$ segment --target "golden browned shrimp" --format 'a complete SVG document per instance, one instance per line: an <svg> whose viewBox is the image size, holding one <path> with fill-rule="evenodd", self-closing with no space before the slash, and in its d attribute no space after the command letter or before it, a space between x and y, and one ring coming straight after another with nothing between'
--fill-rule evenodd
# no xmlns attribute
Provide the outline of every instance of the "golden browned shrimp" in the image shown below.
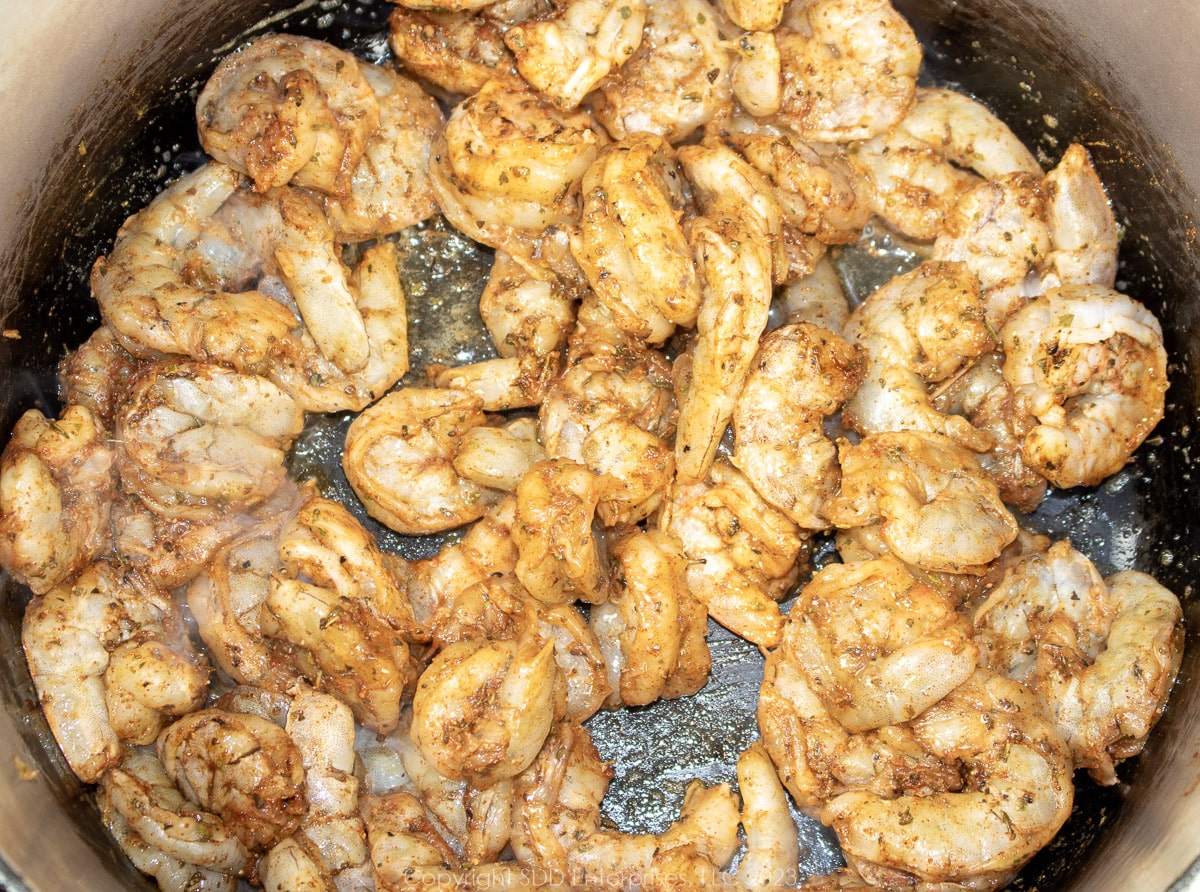
<svg viewBox="0 0 1200 892"><path fill-rule="evenodd" d="M64 404L84 406L92 411L106 428L112 429L120 406L127 397L128 383L140 368L142 362L122 347L115 333L106 325L101 325L83 344L69 354L59 365L58 374L60 393Z"/></svg>
<svg viewBox="0 0 1200 892"><path fill-rule="evenodd" d="M398 5L389 18L389 44L401 68L432 88L438 97L453 103L476 92L489 80L495 78L511 83L520 81L513 56L504 42L504 35L512 23L505 16L496 14L496 8L472 12L453 12L411 9Z"/></svg>

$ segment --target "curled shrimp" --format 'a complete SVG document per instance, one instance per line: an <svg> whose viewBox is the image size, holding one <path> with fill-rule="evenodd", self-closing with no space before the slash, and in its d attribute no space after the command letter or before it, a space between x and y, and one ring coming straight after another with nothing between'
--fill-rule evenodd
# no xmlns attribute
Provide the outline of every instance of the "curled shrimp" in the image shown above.
<svg viewBox="0 0 1200 892"><path fill-rule="evenodd" d="M811 273L800 279L787 284L782 295L782 307L786 310L788 323L808 323L837 335L841 337L850 309L838 272L826 254L819 260Z"/></svg>
<svg viewBox="0 0 1200 892"><path fill-rule="evenodd" d="M479 399L463 390L406 388L390 393L358 416L347 431L343 465L348 481L371 515L399 532L412 535L443 531L478 519L495 500L493 493L460 476L452 465L466 430L485 423Z"/></svg>
<svg viewBox="0 0 1200 892"><path fill-rule="evenodd" d="M645 0L618 3L614 0L571 0L547 18L530 20L516 24L507 31L504 40L515 59L517 68L524 80L548 97L557 107L565 111L573 110L612 70L620 68L641 44L649 3Z"/></svg>
<svg viewBox="0 0 1200 892"><path fill-rule="evenodd" d="M856 389L864 371L864 352L832 333L805 323L781 326L764 336L734 407L732 427L736 445L729 461L744 473L766 501L804 529L826 529L828 522L821 513L822 504L836 493L840 478L836 447L824 434L823 424Z"/></svg>
<svg viewBox="0 0 1200 892"><path fill-rule="evenodd" d="M782 61L783 100L777 119L802 138L835 143L873 137L899 122L913 105L922 50L913 31L887 0L817 0L800 6L800 30L784 27L775 33Z"/></svg>
<svg viewBox="0 0 1200 892"><path fill-rule="evenodd" d="M706 482L674 486L659 518L659 527L678 539L688 560L687 586L713 619L764 649L777 645L783 622L778 603L796 579L806 542L792 521L766 503L743 474L722 460L715 463Z"/></svg>
<svg viewBox="0 0 1200 892"><path fill-rule="evenodd" d="M746 838L746 850L736 870L736 878L749 890L777 888L790 877L796 879L800 850L797 827L792 817L785 792L764 744L759 740L741 753L736 766L739 792L742 800L741 822Z"/></svg>
<svg viewBox="0 0 1200 892"><path fill-rule="evenodd" d="M1064 541L1015 563L975 612L975 626L988 666L1035 689L1047 713L1071 748L1076 766L1085 767L1099 784L1116 784L1115 764L1140 752L1150 730L1161 713L1178 667L1183 645L1180 628L1182 613L1176 596L1148 575L1124 570L1103 581L1090 561Z"/></svg>
<svg viewBox="0 0 1200 892"><path fill-rule="evenodd" d="M663 138L639 132L603 149L582 178L583 207L578 236L571 248L597 297L607 307L618 327L657 345L669 337L676 325L693 325L702 298L692 253L679 220L689 203L689 194L674 151Z"/></svg>
<svg viewBox="0 0 1200 892"><path fill-rule="evenodd" d="M636 523L650 515L658 508L676 472L672 446L665 440L629 421L613 420L596 426L583 440L582 461L606 483L596 510L598 516L607 528L622 523Z"/></svg>
<svg viewBox="0 0 1200 892"><path fill-rule="evenodd" d="M733 410L736 395L750 367L759 339L766 327L775 277L786 269L786 259L782 254L782 212L766 179L731 150L712 141L680 149L680 161L689 180L696 189L704 216L691 221L689 234L702 284L702 301L698 316L690 377L679 399L680 413L675 445L677 474L686 481L702 480L710 467Z"/></svg>
<svg viewBox="0 0 1200 892"><path fill-rule="evenodd" d="M502 358L529 356L543 358L556 354L566 343L575 322L573 291L550 279L532 276L524 267L503 251L497 251L487 282L479 302L480 315L491 336L497 352Z"/></svg>
<svg viewBox="0 0 1200 892"><path fill-rule="evenodd" d="M592 102L594 115L612 137L619 140L640 132L658 135L675 145L709 122L731 100L728 72L733 56L721 39L718 14L706 0L657 0L649 4L641 44L628 61L598 86Z"/></svg>
<svg viewBox="0 0 1200 892"><path fill-rule="evenodd" d="M24 613L22 643L43 712L70 767L84 782L94 782L121 758L121 742L150 743L170 718L192 711L203 703L208 690L208 666L192 649L184 631L183 618L169 595L115 564L102 561L90 565L70 584L62 585L34 599Z"/></svg>
<svg viewBox="0 0 1200 892"><path fill-rule="evenodd" d="M980 888L995 888L1010 880L1016 870L1055 835L1070 813L1073 800L1072 765L1069 751L1049 721L1041 717L1035 697L1026 687L982 669L911 723L916 738L935 757L966 764L960 788L924 793L905 793L890 799L864 790L840 794L823 809L822 819L836 831L848 862L863 876L875 883L968 883Z"/></svg>
<svg viewBox="0 0 1200 892"><path fill-rule="evenodd" d="M1119 231L1108 196L1086 149L1078 144L1071 144L1058 163L1046 176L1044 181L1051 252L1046 259L1042 282L1045 290L1065 284L1090 284L1112 289L1117 274Z"/></svg>
<svg viewBox="0 0 1200 892"><path fill-rule="evenodd" d="M303 427L304 413L288 395L267 379L204 363L177 360L149 365L132 383L130 400L117 422L116 435L122 446L118 461L124 488L137 494L158 513L165 516L210 519L228 512L254 507L275 492L286 480L285 451Z"/></svg>
<svg viewBox="0 0 1200 892"><path fill-rule="evenodd" d="M907 563L932 571L979 574L1017 536L1018 524L1001 500L996 484L988 477L972 454L942 435L916 432L892 432L870 435L854 446L842 440L839 456L842 468L842 491L825 505L825 514L838 528L851 529L873 525L888 549Z"/></svg>
<svg viewBox="0 0 1200 892"><path fill-rule="evenodd" d="M60 394L65 405L80 405L93 412L105 428L111 429L122 402L126 399L128 383L140 368L142 362L122 347L113 330L106 325L101 325L84 343L74 350L59 364L58 375Z"/></svg>
<svg viewBox="0 0 1200 892"><path fill-rule="evenodd" d="M504 35L511 23L506 17L495 14L496 7L475 12L453 12L416 10L398 4L389 17L389 44L399 64L406 72L432 87L439 97L453 102L477 92L489 79L496 78L514 83L520 80L513 56L504 42Z"/></svg>
<svg viewBox="0 0 1200 892"><path fill-rule="evenodd" d="M116 491L115 452L100 419L89 408L68 405L57 420L49 418L32 408L19 417L0 459L0 565L38 595L70 580L108 546L107 528Z"/></svg>
<svg viewBox="0 0 1200 892"><path fill-rule="evenodd" d="M210 77L197 100L196 111L202 145L210 155L251 176L259 192L290 183L336 194L345 193L350 175L362 157L368 138L379 125L380 113L376 95L354 56L321 41L278 33L261 38L225 58Z"/></svg>
<svg viewBox="0 0 1200 892"><path fill-rule="evenodd" d="M515 492L524 476L539 462L547 459L548 455L537 439L537 419L522 416L500 426L487 425L470 428L464 433L460 447L454 459L455 470L462 476L481 486L506 492Z"/></svg>
<svg viewBox="0 0 1200 892"><path fill-rule="evenodd" d="M991 438L977 430L962 416L941 414L933 406L927 385L949 379L968 362L991 349L993 339L985 318L976 277L964 264L927 262L909 273L896 277L869 296L851 314L843 330L846 340L865 349L870 357L861 384L846 403L843 415L846 426L863 434L891 431L919 431L945 434L973 451L984 451L992 446Z"/></svg>
<svg viewBox="0 0 1200 892"><path fill-rule="evenodd" d="M155 748L168 777L176 784L184 796L221 817L229 831L254 853L266 849L295 832L308 810L302 754L282 727L259 716L210 708L191 713L169 726L159 737Z"/></svg>
<svg viewBox="0 0 1200 892"><path fill-rule="evenodd" d="M1004 377L1013 388L1017 414L1023 421L1022 457L1029 466L1060 488L1095 485L1122 468L1162 417L1168 384L1161 328L1155 316L1136 300L1097 285L1064 285L1035 300L1009 320L1001 334L1005 350Z"/></svg>

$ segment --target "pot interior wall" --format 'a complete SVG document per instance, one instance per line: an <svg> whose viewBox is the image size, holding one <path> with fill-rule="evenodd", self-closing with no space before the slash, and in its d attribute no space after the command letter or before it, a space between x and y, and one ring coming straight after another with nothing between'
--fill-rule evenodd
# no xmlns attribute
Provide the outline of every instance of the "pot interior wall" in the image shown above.
<svg viewBox="0 0 1200 892"><path fill-rule="evenodd" d="M1058 13L1033 12L1025 2L977 0L938 4L925 0L894 0L914 24L926 48L926 79L956 85L984 99L1051 164L1071 140L1090 148L1127 232L1122 251L1121 286L1161 316L1172 361L1167 417L1133 464L1104 487L1052 498L1033 520L1045 533L1071 535L1105 573L1128 566L1153 573L1184 598L1189 627L1187 654L1173 701L1145 755L1122 769L1123 785L1102 790L1082 780L1075 812L1060 838L1025 869L1018 888L1101 887L1093 865L1117 860L1130 839L1168 839L1192 806L1179 794L1194 786L1200 709L1196 667L1200 655L1192 584L1200 555L1200 505L1189 479L1198 388L1192 371L1200 366L1200 323L1192 293L1200 268L1192 243L1198 173L1189 179L1139 116L1139 97L1112 79ZM94 93L67 119L36 180L33 170L0 255L3 328L20 336L0 338L0 430L7 431L19 413L33 406L57 412L54 366L100 322L85 283L92 260L107 249L120 222L178 172L195 165L197 148L192 111L196 90L216 58L276 5L258 0L240 4L177 4L131 22L145 35L125 57L134 61L100 70ZM91 799L66 768L40 715L19 644L20 616L28 595L5 576L0 613L0 802L0 852L16 879L34 889L100 888L100 875L115 887L150 887L112 851ZM390 5L377 0L355 4L307 3L268 25L328 39L376 60L387 51L381 37ZM1167 865L1148 888L1164 888L1180 876L1200 848L1199 842Z"/></svg>

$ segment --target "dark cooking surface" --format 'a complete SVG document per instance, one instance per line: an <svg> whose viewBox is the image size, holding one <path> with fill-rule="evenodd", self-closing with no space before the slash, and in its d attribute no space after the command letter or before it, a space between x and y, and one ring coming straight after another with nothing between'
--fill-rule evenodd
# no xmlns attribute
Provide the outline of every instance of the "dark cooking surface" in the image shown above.
<svg viewBox="0 0 1200 892"><path fill-rule="evenodd" d="M1055 159L1072 139L1090 148L1128 233L1122 251L1121 286L1163 317L1168 352L1173 359L1166 418L1134 463L1100 488L1052 496L1030 522L1048 535L1066 535L1106 573L1130 566L1153 573L1182 597L1190 621L1197 610L1191 584L1200 554L1200 506L1190 476L1197 399L1191 371L1200 340L1191 283L1199 280L1186 224L1163 188L1173 177L1168 150L1149 143L1120 107L1119 85L1083 80L1077 60L1062 58L1056 23L1019 13L1027 25L1018 52L1008 36L1017 6L1008 0L974 0L957 4L955 24L927 0L893 0L915 27L926 48L926 79L945 82L984 98L1046 162ZM199 162L192 112L195 94L215 56L175 60L162 92L116 101L110 128L88 134L77 177L50 185L35 215L27 265L18 281L21 303L2 325L21 337L0 339L0 430L7 431L19 413L34 405L55 413L54 367L65 351L81 342L100 322L85 283L93 258L107 250L120 221L155 194L164 182ZM605 802L606 814L625 830L659 830L677 810L687 779L731 780L737 752L757 734L752 715L761 667L753 648L723 632L713 641L715 676L703 692L690 700L598 715L590 723L603 756L616 759L617 777ZM39 714L19 646L19 618L26 596L5 577L0 622L0 695L6 708L20 711L41 770L94 846L114 862L90 799L65 767ZM407 280L417 281L422 258L436 255L442 283L410 291L418 307L413 339L429 350L449 349L418 332L432 320L439 327L448 314L463 317L457 331L470 330L468 283L486 273L490 255L435 225L405 235ZM1026 867L1015 887L1053 889L1065 883L1119 813L1126 787L1099 789L1080 774L1074 815L1055 842ZM328 39L376 62L387 54L384 30L390 4L377 0L354 4L311 3L270 27ZM296 470L322 465L329 487L338 487L336 464L314 460L339 441L346 420L333 418L311 427L292 460ZM841 862L828 833L804 818L801 867L824 873ZM415 558L430 553L431 543L388 534L383 543ZM227 32L211 40L219 56L237 44ZM1121 769L1122 781L1137 783L1136 759ZM243 22L271 4L244 3ZM1155 758L1152 740L1143 759Z"/></svg>

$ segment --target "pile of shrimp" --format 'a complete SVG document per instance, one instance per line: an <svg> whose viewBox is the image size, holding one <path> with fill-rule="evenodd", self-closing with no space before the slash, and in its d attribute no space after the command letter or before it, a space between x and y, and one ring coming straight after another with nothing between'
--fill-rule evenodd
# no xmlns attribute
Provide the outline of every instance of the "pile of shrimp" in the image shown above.
<svg viewBox="0 0 1200 892"><path fill-rule="evenodd" d="M1122 468L1162 417L1167 383L1162 328L1146 306L1114 288L1119 227L1086 148L1072 144L1049 171L976 99L917 82L922 48L888 0L556 0L552 3L398 0L386 64L371 64L323 42L279 33L259 38L222 60L199 95L195 118L208 159L127 220L90 276L103 324L61 367L61 413L26 412L0 461L0 564L32 593L22 639L43 712L72 771L97 789L103 820L128 857L168 892L235 889L244 880L268 890L843 888L997 889L1055 835L1071 812L1076 771L1113 785L1119 762L1138 754L1164 708L1181 658L1181 604L1151 576L1129 569L1104 579L1086 555L1021 525L1050 488L1094 486ZM693 783L673 824L658 833L625 833L601 819L611 774L585 724L595 712L690 696L708 681L710 618L758 646L766 658L756 741L737 760L737 785ZM406 296L397 267L396 234L437 214L495 256L479 305L495 358L410 375ZM923 261L849 307L830 253L872 226L907 237ZM345 505L287 473L287 453L312 414L354 412L341 461L355 497ZM834 830L848 863L833 877L801 877L794 805ZM407 535L455 534L434 557L410 561L382 549L360 517ZM813 574L808 559L822 537L839 557Z"/></svg>

